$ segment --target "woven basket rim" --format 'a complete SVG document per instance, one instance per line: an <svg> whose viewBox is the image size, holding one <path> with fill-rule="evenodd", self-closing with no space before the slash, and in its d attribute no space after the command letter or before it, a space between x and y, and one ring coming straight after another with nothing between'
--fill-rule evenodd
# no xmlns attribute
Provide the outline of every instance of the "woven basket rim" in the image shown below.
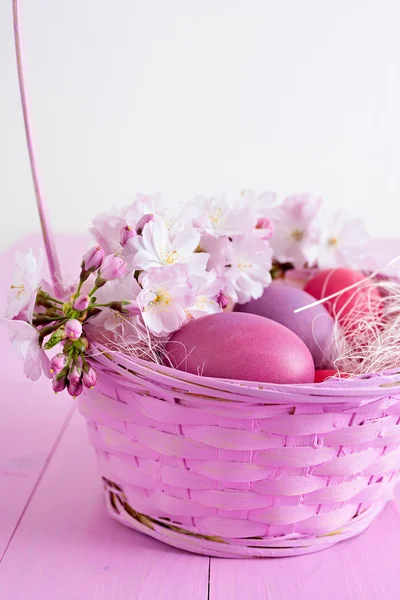
<svg viewBox="0 0 400 600"><path fill-rule="evenodd" d="M91 356L102 366L102 370L110 375L125 376L129 384L129 371L148 379L156 379L158 383L164 381L166 385L184 389L188 385L196 387L198 393L208 396L212 396L213 391L243 395L243 400L258 399L271 399L271 394L278 399L281 395L285 403L292 401L301 402L303 396L305 404L311 402L313 396L317 402L322 396L324 401L333 403L348 402L353 398L367 398L389 395L390 388L400 387L400 372L398 368L351 378L337 378L336 382L332 379L321 383L289 384L280 384L260 382L254 382L207 377L186 372L138 358L129 356L117 351L113 351L98 343L91 344L98 351Z"/></svg>

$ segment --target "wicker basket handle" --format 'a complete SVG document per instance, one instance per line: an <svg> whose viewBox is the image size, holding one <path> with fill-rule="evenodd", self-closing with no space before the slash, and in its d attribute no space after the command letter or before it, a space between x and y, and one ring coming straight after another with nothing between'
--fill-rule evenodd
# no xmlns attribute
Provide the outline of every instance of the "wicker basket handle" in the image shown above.
<svg viewBox="0 0 400 600"><path fill-rule="evenodd" d="M55 293L62 294L63 288L61 273L53 236L51 230L47 216L38 178L29 119L24 80L22 61L18 14L18 0L12 0L13 11L14 36L17 68L21 102L24 122L27 145L36 201L47 258L51 278Z"/></svg>

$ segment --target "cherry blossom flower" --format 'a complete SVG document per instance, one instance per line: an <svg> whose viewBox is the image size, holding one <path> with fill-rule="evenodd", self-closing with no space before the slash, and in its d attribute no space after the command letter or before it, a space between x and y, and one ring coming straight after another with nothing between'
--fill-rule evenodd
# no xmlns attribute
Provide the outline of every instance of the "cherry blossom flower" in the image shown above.
<svg viewBox="0 0 400 600"><path fill-rule="evenodd" d="M178 264L183 265L187 265L189 272L199 273L205 271L209 256L205 253L195 252L200 242L200 234L193 227L187 226L183 229L171 232L163 218L157 217L145 225L141 236L134 237L131 242L137 251L133 259L132 266L135 270L142 270L147 271L148 269L168 266Z"/></svg>
<svg viewBox="0 0 400 600"><path fill-rule="evenodd" d="M207 269L210 270L214 269L220 278L225 278L226 255L226 251L230 244L230 239L226 236L219 237L217 238L208 234L203 234L201 238L200 246L199 246L202 252L206 253L209 257L207 264Z"/></svg>
<svg viewBox="0 0 400 600"><path fill-rule="evenodd" d="M363 221L360 219L349 219L346 211L340 210L332 216L327 216L322 231L320 242L318 248L318 256L317 260L319 268L349 267L360 268L365 251L365 247L369 237L366 231Z"/></svg>
<svg viewBox="0 0 400 600"><path fill-rule="evenodd" d="M238 205L252 211L252 215L251 217L254 223L260 218L266 217L272 220L276 219L280 214L280 209L277 203L277 197L275 193L271 192L264 192L258 195L251 189L243 189L238 197L234 201L234 208L237 208Z"/></svg>
<svg viewBox="0 0 400 600"><path fill-rule="evenodd" d="M5 315L6 319L12 319L24 311L26 311L26 320L30 323L32 322L33 314L37 293L40 283L41 272L43 263L43 250L40 250L37 259L31 248L25 256L18 252L16 254L17 269L14 276L14 281L10 288L8 295L8 306Z"/></svg>
<svg viewBox="0 0 400 600"><path fill-rule="evenodd" d="M134 218L135 221L139 221L144 215L148 215L153 214L161 215L165 212L163 211L161 195L157 193L150 195L146 194L138 193L135 198L135 199L129 207L128 213L130 218Z"/></svg>
<svg viewBox="0 0 400 600"><path fill-rule="evenodd" d="M192 220L193 225L198 229L200 233L205 233L215 237L239 235L254 228L257 219L254 210L251 209L251 203L244 202L243 199L222 194L217 196L211 197L196 196L193 202L189 204L184 213L185 217Z"/></svg>
<svg viewBox="0 0 400 600"><path fill-rule="evenodd" d="M98 214L93 221L93 226L90 230L96 240L104 249L107 254L114 254L121 251L121 246L120 241L122 229L128 226L135 230L140 219L146 214L161 214L161 197L157 194L153 195L137 194L136 198L131 204L120 209L114 207L111 212Z"/></svg>
<svg viewBox="0 0 400 600"><path fill-rule="evenodd" d="M221 281L215 270L209 272L205 272L201 277L192 278L193 287L195 294L195 304L187 309L186 312L189 320L196 319L209 314L217 313L222 311L221 305L218 299L221 292Z"/></svg>
<svg viewBox="0 0 400 600"><path fill-rule="evenodd" d="M104 250L106 254L113 254L118 252L121 250L120 239L120 230L128 225L126 218L126 208L119 210L114 207L111 212L98 214L93 220L93 226L90 230L98 243Z"/></svg>
<svg viewBox="0 0 400 600"><path fill-rule="evenodd" d="M100 328L117 334L122 336L127 335L132 336L135 330L136 322L136 318L129 315L124 315L104 305L99 313L89 319L85 327L89 333L93 333L95 328ZM124 301L135 302L141 289L135 278L131 275L127 275L123 279L110 281L96 292L96 303L106 305L112 302Z"/></svg>
<svg viewBox="0 0 400 600"><path fill-rule="evenodd" d="M270 270L272 263L272 250L267 242L250 235L233 238L231 244L225 248L224 253L226 262L224 295L228 296L235 302L243 303L247 302L252 298L258 298L262 295L264 288L270 284L271 280Z"/></svg>
<svg viewBox="0 0 400 600"><path fill-rule="evenodd" d="M303 195L287 197L284 201L281 207L281 216L275 223L275 232L271 240L271 244L274 251L274 256L281 262L292 262L295 267L301 268L306 265L312 266L317 259L320 230L320 225L317 219L322 203L322 199L305 194Z"/></svg>
<svg viewBox="0 0 400 600"><path fill-rule="evenodd" d="M272 192L263 192L255 198L254 205L255 210L257 218L265 216L269 216L273 219L273 215L278 214L279 208L277 205L277 198L276 193ZM246 199L246 190L242 193Z"/></svg>
<svg viewBox="0 0 400 600"><path fill-rule="evenodd" d="M40 378L42 371L47 377L51 378L50 369L50 361L44 351L39 347L39 331L25 321L17 320L0 319L0 323L7 325L11 344L15 352L24 362L24 372L26 377L34 381Z"/></svg>
<svg viewBox="0 0 400 600"><path fill-rule="evenodd" d="M194 305L196 301L196 296L188 279L187 269L177 263L156 269L150 269L143 276L140 281L143 289L139 294L137 299L141 309L144 322L151 332L157 335L164 335L175 331L180 328L187 319L186 309Z"/></svg>

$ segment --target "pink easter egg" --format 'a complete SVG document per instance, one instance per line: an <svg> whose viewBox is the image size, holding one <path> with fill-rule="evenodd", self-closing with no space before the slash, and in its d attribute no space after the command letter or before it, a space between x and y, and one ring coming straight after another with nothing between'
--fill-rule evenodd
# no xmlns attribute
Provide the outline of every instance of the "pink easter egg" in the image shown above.
<svg viewBox="0 0 400 600"><path fill-rule="evenodd" d="M174 334L166 346L165 364L180 370L209 377L273 383L309 383L314 381L314 365L310 351L298 336L279 323L257 315L233 312L213 314L189 322Z"/></svg>
<svg viewBox="0 0 400 600"><path fill-rule="evenodd" d="M306 345L312 354L316 369L332 365L330 355L331 351L334 322L333 318L321 304L298 313L293 312L297 309L314 303L316 299L304 291L287 283L273 281L264 291L263 295L258 299L254 299L243 305L237 304L234 310L238 312L250 313L266 317L283 325L295 333Z"/></svg>

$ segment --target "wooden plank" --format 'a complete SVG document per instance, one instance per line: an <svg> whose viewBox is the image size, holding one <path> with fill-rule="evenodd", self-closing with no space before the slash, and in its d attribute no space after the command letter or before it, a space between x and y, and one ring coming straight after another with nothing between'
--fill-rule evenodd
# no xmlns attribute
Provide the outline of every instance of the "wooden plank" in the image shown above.
<svg viewBox="0 0 400 600"><path fill-rule="evenodd" d="M0 379L1 383L0 404L0 558L4 553L26 505L34 490L55 445L60 431L68 418L73 403L66 393L55 397L46 378L33 383L25 379L22 364L12 351L9 342L6 327L0 326ZM37 234L28 236L2 254L0 258L1 289L0 300L0 314L4 314L7 288L10 283L15 266L14 258L16 248L24 252L31 248L38 248L41 244L41 237ZM85 243L83 238L72 238L68 236L61 236L59 244L62 263L66 264L71 253L76 259L79 271L79 258Z"/></svg>
<svg viewBox="0 0 400 600"><path fill-rule="evenodd" d="M101 481L97 473L95 455L87 440L86 428L82 416L75 413L0 566L0 598L18 600L39 599L72 600L207 600L209 564L208 558L179 551L132 530L112 520L105 512Z"/></svg>
<svg viewBox="0 0 400 600"><path fill-rule="evenodd" d="M48 382L43 385L31 386L29 382L15 383L3 382L0 404L0 560L7 547L22 513L42 474L53 449L56 445L59 433L71 410L71 401L64 397L56 397L48 387ZM4 342L0 346L0 353L4 352Z"/></svg>
<svg viewBox="0 0 400 600"><path fill-rule="evenodd" d="M254 560L211 559L210 584L210 600L291 600L397 600L400 596L400 519L396 504L391 502L366 532L358 537L315 554L291 558Z"/></svg>

